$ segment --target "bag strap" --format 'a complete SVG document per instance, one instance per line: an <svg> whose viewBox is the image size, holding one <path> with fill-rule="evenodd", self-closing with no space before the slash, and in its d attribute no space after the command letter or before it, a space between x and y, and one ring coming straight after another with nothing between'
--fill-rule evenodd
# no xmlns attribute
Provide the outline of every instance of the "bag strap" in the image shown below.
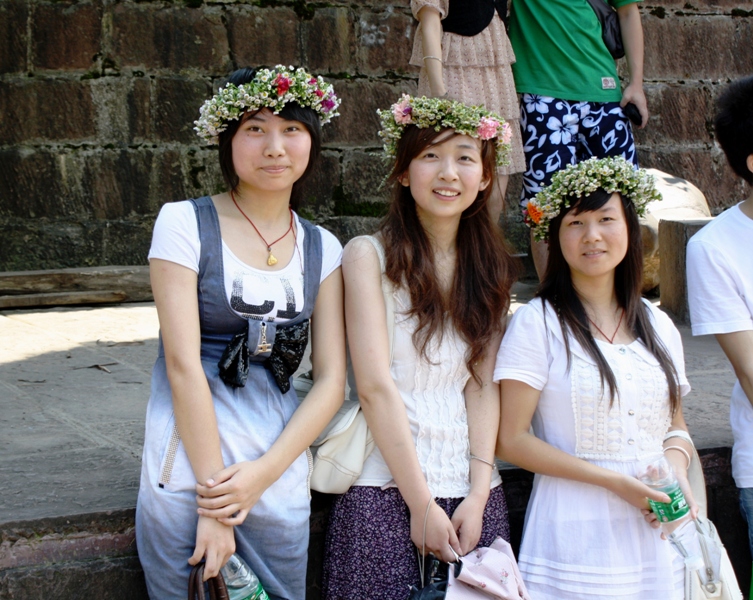
<svg viewBox="0 0 753 600"><path fill-rule="evenodd" d="M370 235L360 236L371 243L375 250L378 256L380 264L381 280L381 285L384 301L386 313L386 321L388 334L389 352L389 365L392 365L394 350L394 307L395 303L394 298L395 286L386 275L386 258L384 248L381 242L377 237Z"/></svg>
<svg viewBox="0 0 753 600"><path fill-rule="evenodd" d="M203 578L204 572L204 561L194 566L189 576L188 595L188 600L195 600L198 596L198 600L206 600ZM207 581L210 600L230 600L228 591L222 574L218 573L216 577L211 578Z"/></svg>

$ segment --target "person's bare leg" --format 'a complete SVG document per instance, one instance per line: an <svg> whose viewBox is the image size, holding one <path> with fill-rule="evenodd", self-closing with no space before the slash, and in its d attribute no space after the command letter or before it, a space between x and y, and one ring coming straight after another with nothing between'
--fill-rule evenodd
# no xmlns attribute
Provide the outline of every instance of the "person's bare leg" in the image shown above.
<svg viewBox="0 0 753 600"><path fill-rule="evenodd" d="M504 206L504 200L509 179L509 175L498 175L496 184L492 190L489 200L488 206L493 223L498 223Z"/></svg>
<svg viewBox="0 0 753 600"><path fill-rule="evenodd" d="M544 241L535 241L532 231L530 235L531 251L532 257L537 275L540 281L542 280L545 273L548 259L548 243Z"/></svg>

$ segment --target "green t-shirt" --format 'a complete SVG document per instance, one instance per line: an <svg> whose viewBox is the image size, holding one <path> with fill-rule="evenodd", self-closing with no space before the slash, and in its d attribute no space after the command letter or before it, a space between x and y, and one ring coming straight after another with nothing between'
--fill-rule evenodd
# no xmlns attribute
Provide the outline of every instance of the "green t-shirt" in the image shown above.
<svg viewBox="0 0 753 600"><path fill-rule="evenodd" d="M512 0L509 34L517 62L512 65L517 92L549 96L560 99L575 101L608 102L620 101L622 96L615 62L602 41L600 21L586 0ZM632 3L638 0L607 0L615 8Z"/></svg>

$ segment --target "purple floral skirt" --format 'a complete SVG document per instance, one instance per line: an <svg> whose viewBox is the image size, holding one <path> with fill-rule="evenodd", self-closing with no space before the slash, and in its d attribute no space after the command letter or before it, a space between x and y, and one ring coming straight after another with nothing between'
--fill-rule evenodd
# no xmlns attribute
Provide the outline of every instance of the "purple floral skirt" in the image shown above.
<svg viewBox="0 0 753 600"><path fill-rule="evenodd" d="M326 539L322 589L324 600L407 600L410 586L420 584L420 578L416 550L410 538L410 516L408 508L397 488L382 489L370 486L354 486L335 501L332 508ZM506 501L501 485L492 489L485 509L479 546L489 546L499 535L509 542L510 536ZM436 502L450 517L461 502L462 498L436 498Z"/></svg>

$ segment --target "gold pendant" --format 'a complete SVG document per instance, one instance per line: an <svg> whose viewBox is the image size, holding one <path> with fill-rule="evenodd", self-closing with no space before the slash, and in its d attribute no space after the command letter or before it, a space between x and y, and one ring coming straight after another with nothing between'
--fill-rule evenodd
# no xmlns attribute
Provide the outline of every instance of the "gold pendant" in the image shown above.
<svg viewBox="0 0 753 600"><path fill-rule="evenodd" d="M257 351L256 354L270 352L273 346L267 342L266 331L266 323L261 323L261 340L257 347Z"/></svg>
<svg viewBox="0 0 753 600"><path fill-rule="evenodd" d="M272 253L270 248L269 251L267 262L268 266L272 266L276 264L277 264L278 260Z"/></svg>

